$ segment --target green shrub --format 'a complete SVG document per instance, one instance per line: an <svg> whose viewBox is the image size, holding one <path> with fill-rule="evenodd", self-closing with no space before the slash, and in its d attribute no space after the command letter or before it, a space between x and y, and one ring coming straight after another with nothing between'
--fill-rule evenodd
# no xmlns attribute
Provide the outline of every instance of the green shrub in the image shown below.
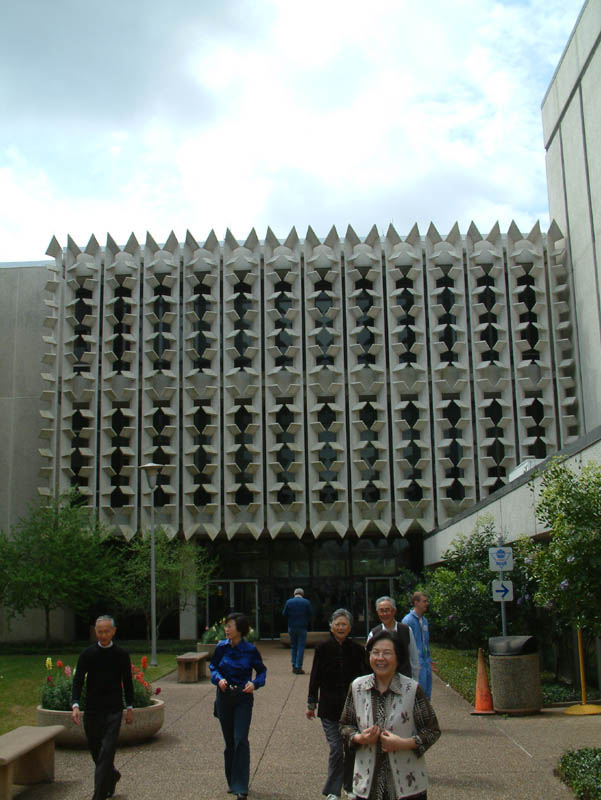
<svg viewBox="0 0 601 800"><path fill-rule="evenodd" d="M578 800L601 800L601 748L584 748L579 750L568 751L561 756L556 772L559 777L571 788Z"/></svg>

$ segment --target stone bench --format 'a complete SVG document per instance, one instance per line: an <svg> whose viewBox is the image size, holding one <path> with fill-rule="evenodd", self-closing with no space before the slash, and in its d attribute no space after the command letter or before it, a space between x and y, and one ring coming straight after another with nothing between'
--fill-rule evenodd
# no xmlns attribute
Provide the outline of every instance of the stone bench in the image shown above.
<svg viewBox="0 0 601 800"><path fill-rule="evenodd" d="M184 654L176 657L178 668L178 683L187 683L198 682L202 679L207 679L207 670L208 652L188 652Z"/></svg>
<svg viewBox="0 0 601 800"><path fill-rule="evenodd" d="M307 634L306 647L308 648L313 647L320 642L329 638L330 631L308 631ZM290 647L290 637L288 632L280 633L280 642L285 647Z"/></svg>
<svg viewBox="0 0 601 800"><path fill-rule="evenodd" d="M64 731L64 727L60 725L52 725L47 727L24 726L14 729L0 736L0 800L12 800L12 784L27 785L45 782L52 782L54 778L55 764L54 753L55 737Z"/></svg>

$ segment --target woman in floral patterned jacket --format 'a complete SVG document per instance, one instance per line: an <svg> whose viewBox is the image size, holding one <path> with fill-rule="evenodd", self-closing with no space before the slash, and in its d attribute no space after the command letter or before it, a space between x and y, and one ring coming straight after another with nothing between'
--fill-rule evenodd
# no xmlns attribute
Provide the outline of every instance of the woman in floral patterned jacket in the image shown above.
<svg viewBox="0 0 601 800"><path fill-rule="evenodd" d="M397 672L397 665L402 662L402 643L387 631L381 631L368 642L367 649L373 674L355 679L350 688L340 720L341 734L351 748L355 749L355 765L353 788L358 800L427 800L427 777L423 754L440 737L440 729L433 709L424 692L417 682Z"/></svg>

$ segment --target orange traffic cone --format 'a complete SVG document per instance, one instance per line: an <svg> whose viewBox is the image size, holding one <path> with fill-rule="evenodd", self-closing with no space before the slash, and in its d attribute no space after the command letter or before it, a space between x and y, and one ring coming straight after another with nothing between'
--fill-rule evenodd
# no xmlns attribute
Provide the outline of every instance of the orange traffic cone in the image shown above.
<svg viewBox="0 0 601 800"><path fill-rule="evenodd" d="M481 648L478 648L478 660L477 671L476 688L475 707L471 714L476 715L480 715L495 714L493 707L492 699L488 681L483 652Z"/></svg>

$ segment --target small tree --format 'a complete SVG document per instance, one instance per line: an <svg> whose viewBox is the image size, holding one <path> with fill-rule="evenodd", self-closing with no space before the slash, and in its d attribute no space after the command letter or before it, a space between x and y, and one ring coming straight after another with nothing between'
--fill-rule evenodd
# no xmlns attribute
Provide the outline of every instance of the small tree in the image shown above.
<svg viewBox="0 0 601 800"><path fill-rule="evenodd" d="M50 614L54 609L67 608L82 614L103 594L109 579L109 570L102 541L104 531L89 508L83 506L78 492L70 492L31 506L29 513L11 529L10 534L0 533L0 558L3 587L1 598L5 605L10 619L30 609L43 609L45 617L45 639L48 646L50 639Z"/></svg>
<svg viewBox="0 0 601 800"><path fill-rule="evenodd" d="M444 563L428 574L423 589L428 594L429 606L428 615L432 623L432 635L439 640L466 647L479 646L486 643L488 637L500 634L500 605L492 598L492 582L498 575L489 570L489 548L499 544L499 537L491 515L484 515L477 518L475 527L470 535L460 534L443 555ZM517 598L516 604L508 604L507 611L515 633L533 626L533 602L524 565L524 557L529 551L514 546L514 568L510 575Z"/></svg>
<svg viewBox="0 0 601 800"><path fill-rule="evenodd" d="M538 604L552 610L567 624L586 630L596 636L601 635L601 508L601 466L591 461L578 470L572 470L566 464L556 461L543 473L536 513L539 520L548 526L551 536L548 546L538 548L532 553L531 574L537 585L535 599Z"/></svg>
<svg viewBox="0 0 601 800"><path fill-rule="evenodd" d="M428 574L424 590L428 595L432 632L448 642L467 647L478 645L498 630L498 607L491 597L491 575L488 562L488 548L498 543L498 537L491 517L478 517L472 535L460 534L443 554L444 563Z"/></svg>
<svg viewBox="0 0 601 800"><path fill-rule="evenodd" d="M155 534L155 570L157 625L157 633L166 618L173 612L184 610L190 602L191 598L204 593L216 565L201 545L176 538L170 540L160 527ZM151 624L150 569L150 535L140 535L127 542L113 540L113 553L114 567L110 591L116 605L122 612L139 613L145 616L148 639L150 639Z"/></svg>

